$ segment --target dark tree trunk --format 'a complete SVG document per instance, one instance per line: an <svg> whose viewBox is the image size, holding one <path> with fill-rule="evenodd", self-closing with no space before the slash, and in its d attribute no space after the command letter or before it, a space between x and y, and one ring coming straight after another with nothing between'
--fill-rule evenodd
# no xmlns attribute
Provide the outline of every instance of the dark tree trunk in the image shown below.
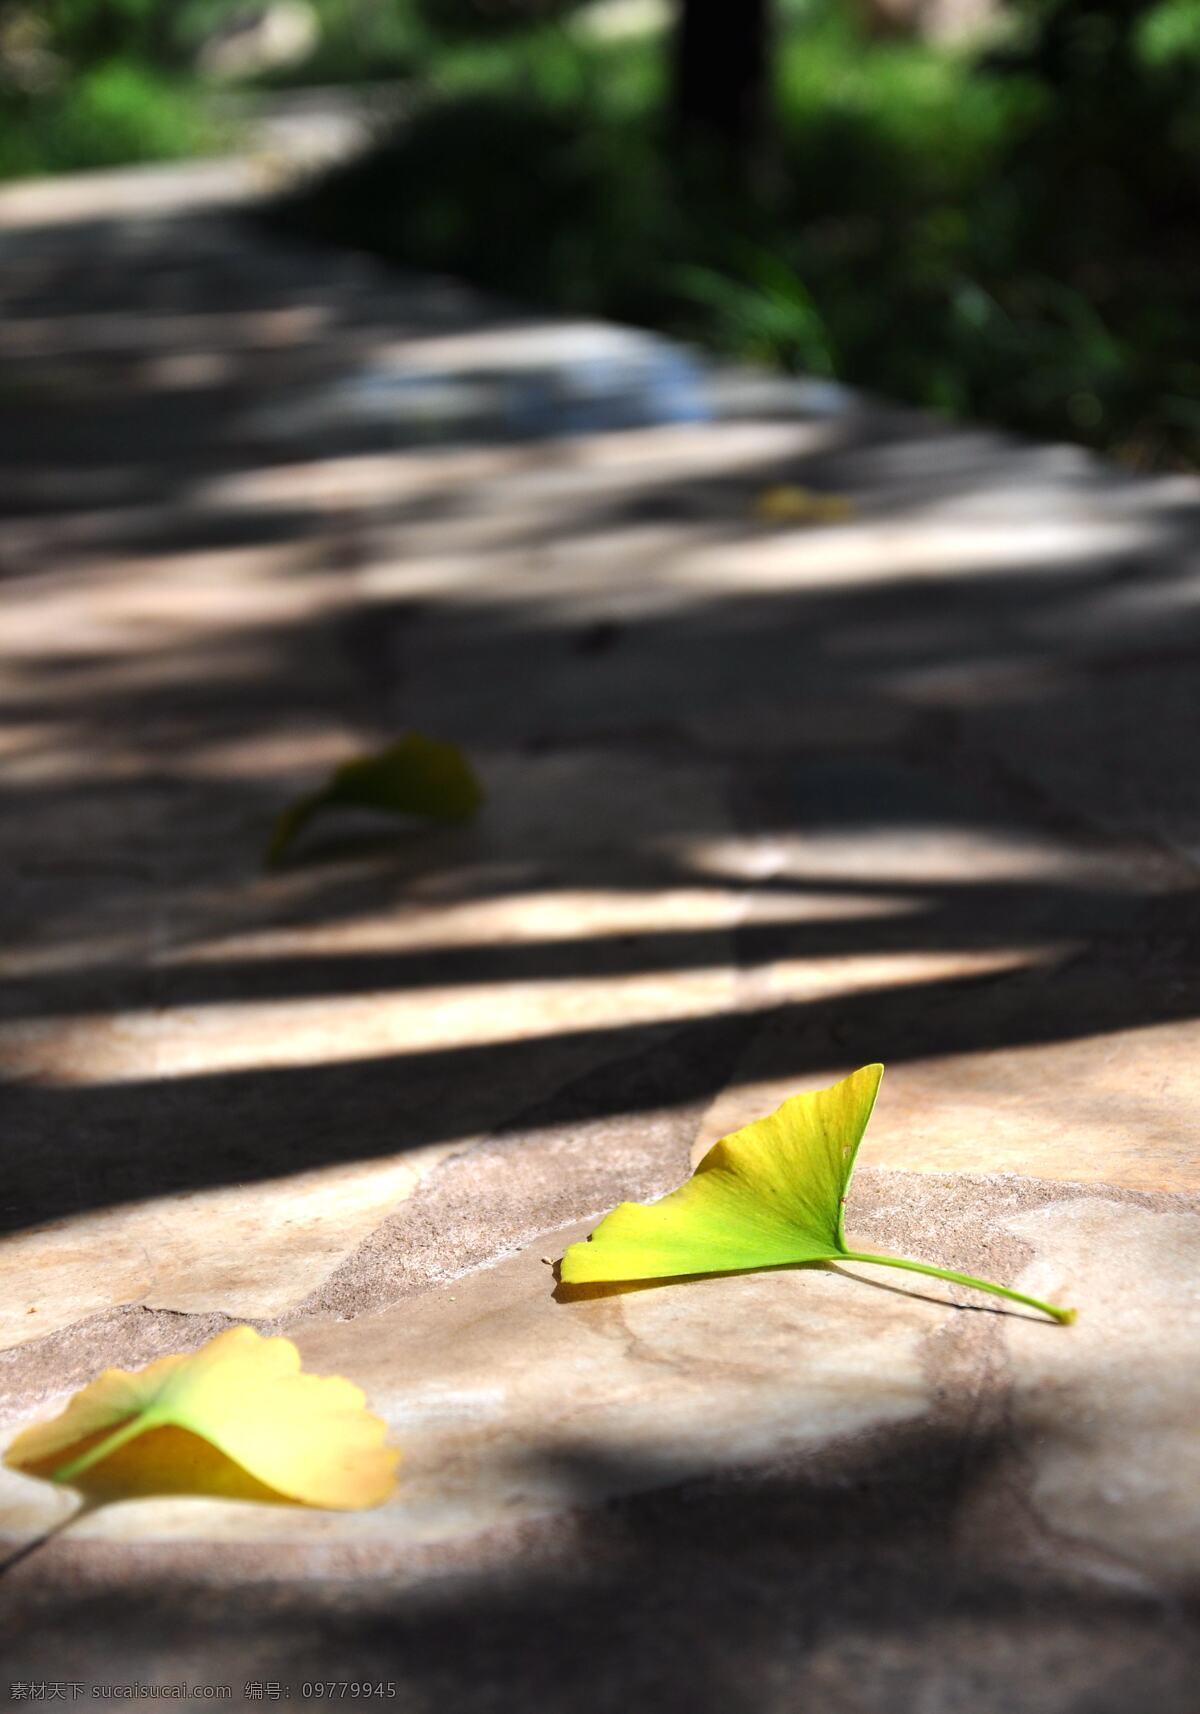
<svg viewBox="0 0 1200 1714"><path fill-rule="evenodd" d="M728 149L733 157L744 160L762 133L767 109L769 72L769 0L681 0L675 52L675 105L678 128L685 139L709 140Z"/></svg>

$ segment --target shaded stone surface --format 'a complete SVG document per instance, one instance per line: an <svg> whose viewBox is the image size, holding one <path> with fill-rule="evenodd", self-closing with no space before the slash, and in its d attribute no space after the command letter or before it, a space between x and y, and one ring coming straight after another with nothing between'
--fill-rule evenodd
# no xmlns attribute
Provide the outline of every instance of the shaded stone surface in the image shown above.
<svg viewBox="0 0 1200 1714"><path fill-rule="evenodd" d="M0 1428L6 1438L108 1365L135 1366L243 1320L294 1336L310 1366L360 1381L404 1452L401 1488L378 1512L345 1516L199 1499L147 1498L81 1517L14 1562L0 1581L11 1679L232 1685L385 1680L402 1708L921 1711L1192 1714L1196 1673L1197 1028L1200 934L1194 867L1196 483L1134 480L1083 455L945 427L829 388L720 372L631 332L524 317L458 287L282 245L234 219L257 169L235 165L17 189L0 196L6 390L0 402L2 788L0 946L5 1172L0 1188ZM853 1238L1077 1304L1079 1323L1063 1329L928 1280L847 1266L563 1299L548 1263L619 1199L663 1194L715 1140L795 1092L878 1058L890 1065L850 1208ZM465 744L488 790L484 813L464 829L329 820L277 874L260 862L274 814L342 758L412 727ZM71 1496L4 1471L0 1527L12 1553L71 1516ZM779 482L847 498L844 522L773 523L755 502Z"/></svg>

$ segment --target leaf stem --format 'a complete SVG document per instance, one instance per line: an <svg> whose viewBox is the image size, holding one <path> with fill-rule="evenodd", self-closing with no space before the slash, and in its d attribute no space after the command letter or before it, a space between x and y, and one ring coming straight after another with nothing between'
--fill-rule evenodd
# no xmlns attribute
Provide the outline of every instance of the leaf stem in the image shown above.
<svg viewBox="0 0 1200 1714"><path fill-rule="evenodd" d="M924 1274L997 1295L1039 1310L1059 1323L1068 1324L1074 1321L1077 1313L1074 1309L1055 1306L1007 1287L972 1276L921 1262L894 1256L848 1251L836 1259L896 1267Z"/></svg>
<svg viewBox="0 0 1200 1714"><path fill-rule="evenodd" d="M150 1428L160 1426L160 1421L146 1413L139 1413L79 1456L51 1473L50 1480L59 1483L68 1483Z"/></svg>

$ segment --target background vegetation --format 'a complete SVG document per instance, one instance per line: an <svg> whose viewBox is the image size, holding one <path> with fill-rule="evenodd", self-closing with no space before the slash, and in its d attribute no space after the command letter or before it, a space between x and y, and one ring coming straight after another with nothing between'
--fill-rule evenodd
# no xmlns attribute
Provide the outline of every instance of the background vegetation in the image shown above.
<svg viewBox="0 0 1200 1714"><path fill-rule="evenodd" d="M832 376L940 410L1097 445L1138 466L1200 465L1200 358L1194 333L1200 274L1200 0L1013 0L971 45L952 45L911 32L881 33L881 15L849 0L776 0L761 121L739 137L682 125L667 24L605 28L605 9L558 0L311 0L318 28L301 59L258 69L253 85L396 80L403 119L370 152L290 201L285 217L311 231L420 266L451 270L524 300L656 325L741 357ZM202 66L206 44L243 9L224 0L53 0L50 5L0 10L0 175L193 153L221 142Z"/></svg>

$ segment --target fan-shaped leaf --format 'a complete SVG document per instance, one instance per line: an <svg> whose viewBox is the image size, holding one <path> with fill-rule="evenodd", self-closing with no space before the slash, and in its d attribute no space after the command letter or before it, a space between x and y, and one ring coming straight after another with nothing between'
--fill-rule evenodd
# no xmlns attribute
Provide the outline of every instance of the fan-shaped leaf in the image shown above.
<svg viewBox="0 0 1200 1714"><path fill-rule="evenodd" d="M22 1431L7 1450L4 1461L9 1467L81 1487L93 1471L106 1498L118 1493L199 1492L286 1499L311 1506L351 1510L377 1505L393 1491L398 1453L384 1445L386 1424L366 1411L363 1392L347 1380L303 1374L298 1349L285 1338L264 1339L248 1326L224 1331L193 1354L166 1356L133 1373L110 1368L74 1396L60 1416ZM251 1482L240 1484L212 1449L246 1473Z"/></svg>
<svg viewBox="0 0 1200 1714"><path fill-rule="evenodd" d="M466 757L458 747L413 733L383 750L347 761L336 769L325 786L288 807L278 816L267 854L268 865L278 865L302 830L319 814L336 807L356 807L447 822L464 821L476 812L484 793Z"/></svg>
<svg viewBox="0 0 1200 1714"><path fill-rule="evenodd" d="M844 1207L858 1150L876 1099L884 1067L872 1063L825 1090L793 1096L771 1114L717 1142L683 1186L653 1204L623 1203L607 1216L586 1241L572 1245L561 1260L561 1279L568 1285L670 1278L836 1260L870 1262L926 1273L1028 1304L1061 1321L1074 1320L1075 1311L1054 1307L1003 1286L921 1262L851 1250L844 1239Z"/></svg>
<svg viewBox="0 0 1200 1714"><path fill-rule="evenodd" d="M815 524L846 522L854 517L854 506L850 499L842 495L818 492L798 486L787 484L766 488L757 495L754 505L755 514L766 521L776 523Z"/></svg>

